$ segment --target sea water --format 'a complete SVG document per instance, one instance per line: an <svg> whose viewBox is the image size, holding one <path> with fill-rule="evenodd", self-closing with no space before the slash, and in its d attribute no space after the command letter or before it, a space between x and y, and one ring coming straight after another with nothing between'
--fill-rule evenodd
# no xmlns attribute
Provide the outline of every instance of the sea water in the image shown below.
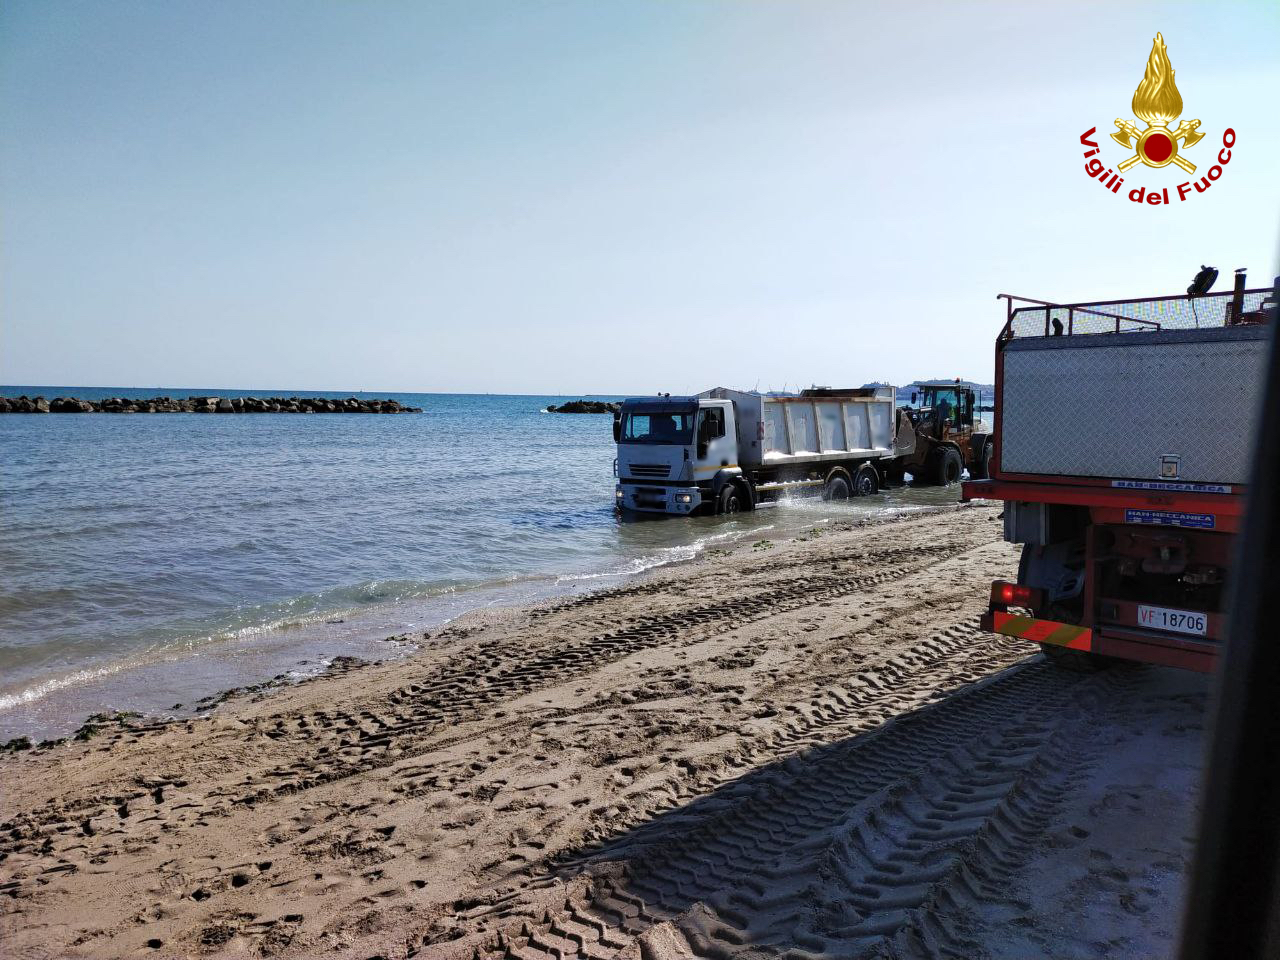
<svg viewBox="0 0 1280 960"><path fill-rule="evenodd" d="M611 420L607 415L549 415L544 409L566 397L376 393L425 410L401 415L315 414L0 415L0 739L66 734L90 712L128 709L161 714L190 710L196 700L230 687L321 671L337 655L382 659L411 649L386 637L428 631L465 612L604 586L734 540L783 537L834 518L911 509L957 499L957 490L899 490L846 504L807 500L733 517L622 519L614 511ZM348 396L340 393L164 388L137 390L21 386L0 388L4 395L78 396L299 395Z"/></svg>

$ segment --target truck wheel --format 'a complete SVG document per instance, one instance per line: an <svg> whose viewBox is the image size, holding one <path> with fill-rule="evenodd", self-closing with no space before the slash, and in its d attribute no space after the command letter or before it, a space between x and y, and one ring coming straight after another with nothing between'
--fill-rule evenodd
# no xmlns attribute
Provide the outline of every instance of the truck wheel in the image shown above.
<svg viewBox="0 0 1280 960"><path fill-rule="evenodd" d="M823 491L823 499L828 501L837 500L846 500L850 498L852 491L850 483L846 476L842 472L829 476Z"/></svg>
<svg viewBox="0 0 1280 960"><path fill-rule="evenodd" d="M726 483L719 495L717 501L717 514L735 514L743 511L743 494L736 484Z"/></svg>
<svg viewBox="0 0 1280 960"><path fill-rule="evenodd" d="M859 496L870 496L878 492L879 486L879 478L874 467L869 464L863 464L858 470L854 478L854 495Z"/></svg>
<svg viewBox="0 0 1280 960"><path fill-rule="evenodd" d="M963 460L958 451L951 447L946 447L941 450L937 456L935 467L934 480L936 484L944 486L959 482L964 468Z"/></svg>

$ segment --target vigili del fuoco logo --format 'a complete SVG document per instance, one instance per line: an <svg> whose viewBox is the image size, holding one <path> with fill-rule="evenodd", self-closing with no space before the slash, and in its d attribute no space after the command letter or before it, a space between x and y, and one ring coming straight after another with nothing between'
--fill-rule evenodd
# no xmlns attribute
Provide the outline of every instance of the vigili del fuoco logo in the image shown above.
<svg viewBox="0 0 1280 960"><path fill-rule="evenodd" d="M1116 132L1109 134L1112 140L1132 153L1109 169L1098 156L1098 144L1089 138L1097 134L1094 126L1080 136L1081 145L1091 148L1084 153L1086 173L1118 196L1125 181L1122 175L1140 163L1157 171L1174 164L1190 178L1174 186L1179 202L1205 192L1222 176L1224 167L1229 163L1237 135L1231 127L1224 130L1216 162L1196 179L1197 164L1183 154L1198 144L1206 135L1199 131L1201 119L1183 120L1173 130L1169 127L1183 113L1183 101L1175 82L1175 76L1162 35L1157 32L1142 81L1133 94L1132 111L1145 126L1142 130L1133 121L1115 119ZM1126 193L1131 202L1155 205L1170 204L1170 187L1137 185ZM1216 158L1206 157L1204 163Z"/></svg>

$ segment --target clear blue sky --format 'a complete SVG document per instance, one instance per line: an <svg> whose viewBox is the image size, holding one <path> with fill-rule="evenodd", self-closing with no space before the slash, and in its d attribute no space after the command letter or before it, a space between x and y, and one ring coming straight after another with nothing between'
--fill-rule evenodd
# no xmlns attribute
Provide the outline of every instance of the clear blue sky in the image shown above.
<svg viewBox="0 0 1280 960"><path fill-rule="evenodd" d="M1275 274L1280 206L1280 5L1134 4L869 5L831 2L173 2L4 2L0 27L0 382L138 386L604 393L897 380L952 375L988 380L1001 291L1062 300L1181 292L1200 263L1249 268L1258 286ZM1228 168L1208 193L1166 208L1138 207L1087 178L1078 135L1097 124L1108 164L1125 156L1105 135L1129 107L1156 30L1164 33L1186 109L1209 135L1186 155L1206 171L1226 125L1240 138ZM1134 169L1126 183L1171 186L1186 179L1174 169Z"/></svg>

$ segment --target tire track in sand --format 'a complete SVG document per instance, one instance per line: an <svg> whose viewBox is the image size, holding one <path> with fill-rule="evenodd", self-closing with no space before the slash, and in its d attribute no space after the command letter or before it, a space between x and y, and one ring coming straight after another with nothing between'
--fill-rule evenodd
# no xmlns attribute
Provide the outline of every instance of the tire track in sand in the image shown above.
<svg viewBox="0 0 1280 960"><path fill-rule="evenodd" d="M896 935L945 950L964 946L940 916L957 897L983 895L1016 860L1088 760L1071 736L1079 698L1115 697L1127 671L1084 677L1062 673L1037 659L861 737L818 748L742 778L706 799L586 854L579 872L586 891L535 923L528 919L491 940L480 956L513 958L634 955L663 956L685 954L716 957L784 952L855 956L885 948Z"/></svg>
<svg viewBox="0 0 1280 960"><path fill-rule="evenodd" d="M396 764L437 748L437 734L483 714L495 704L590 673L611 662L659 646L713 636L782 613L836 600L889 583L962 554L969 545L961 538L948 538L943 542L870 551L870 573L811 573L784 579L749 595L667 612L624 617L618 627L581 642L530 652L509 641L447 663L434 677L406 684L390 693L382 703L354 712L335 710L274 717L261 735L300 746L295 761L249 774L237 786L204 792L186 780L150 779L126 793L60 798L56 804L19 814L0 825L0 862L16 856L62 854L65 869L76 869L81 861L101 866L119 851L110 840L131 813L145 813L147 831L132 830L131 843L231 816L237 806L255 806ZM19 880L9 896L25 897L28 881ZM794 568L811 570L812 564L793 564ZM95 836L93 849L85 838Z"/></svg>

